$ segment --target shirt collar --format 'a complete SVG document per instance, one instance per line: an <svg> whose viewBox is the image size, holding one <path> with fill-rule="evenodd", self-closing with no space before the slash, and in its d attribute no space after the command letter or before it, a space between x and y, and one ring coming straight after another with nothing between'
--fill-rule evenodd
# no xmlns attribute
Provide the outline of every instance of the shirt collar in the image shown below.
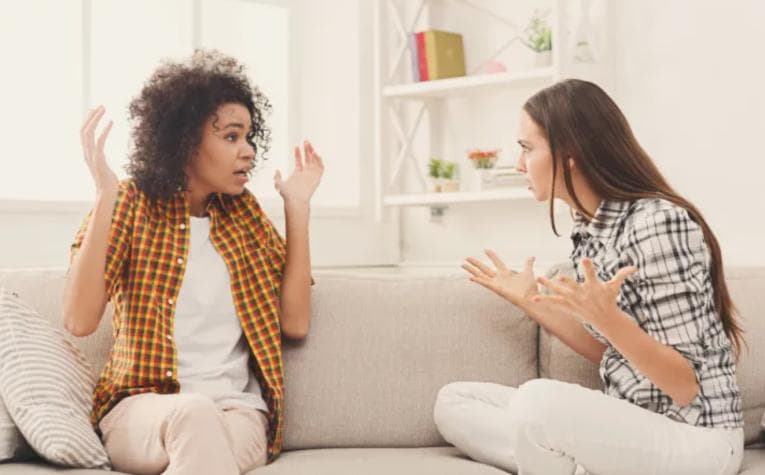
<svg viewBox="0 0 765 475"><path fill-rule="evenodd" d="M578 212L574 212L574 224L571 235L571 238L575 243L584 237L588 236L602 241L606 241L613 237L619 229L620 225L632 202L608 199L604 199L600 204L595 213L593 219L588 221L586 217Z"/></svg>
<svg viewBox="0 0 765 475"><path fill-rule="evenodd" d="M207 211L211 213L213 208L217 208L227 215L231 212L232 202L231 204L232 199L231 196L220 193L214 193L210 198L207 205Z"/></svg>

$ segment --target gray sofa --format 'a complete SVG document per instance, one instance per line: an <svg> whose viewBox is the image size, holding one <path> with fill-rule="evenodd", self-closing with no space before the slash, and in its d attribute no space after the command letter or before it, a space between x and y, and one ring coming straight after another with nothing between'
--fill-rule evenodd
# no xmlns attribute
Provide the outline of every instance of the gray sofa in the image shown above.
<svg viewBox="0 0 765 475"><path fill-rule="evenodd" d="M315 273L316 285L313 290L313 320L310 335L303 343L285 343L286 413L284 453L276 462L253 473L260 475L302 474L327 475L385 474L484 475L505 473L495 468L472 462L444 444L432 421L432 408L438 390L448 382L462 380L485 381L514 385L539 376L599 387L596 368L541 331L515 307L472 283L462 274L442 276L401 273L349 273L324 271ZM753 447L760 439L760 421L765 405L765 320L760 315L765 309L765 268L741 268L727 271L731 293L744 318L750 350L740 361L739 381L743 394L748 444L743 474L765 474L765 448ZM0 285L19 291L21 297L59 326L59 300L65 274L60 270L0 270ZM110 320L107 315L95 335L74 341L98 369L103 365L111 344ZM0 474L44 474L62 471L71 474L91 474L99 471L58 469L43 463L0 464Z"/></svg>

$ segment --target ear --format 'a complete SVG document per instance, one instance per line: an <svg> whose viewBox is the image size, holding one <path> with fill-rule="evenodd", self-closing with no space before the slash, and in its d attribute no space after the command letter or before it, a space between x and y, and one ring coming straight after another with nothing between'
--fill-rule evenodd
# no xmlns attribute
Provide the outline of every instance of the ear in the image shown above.
<svg viewBox="0 0 765 475"><path fill-rule="evenodd" d="M570 155L567 159L567 164L570 171L573 171L577 166L576 160L572 157Z"/></svg>

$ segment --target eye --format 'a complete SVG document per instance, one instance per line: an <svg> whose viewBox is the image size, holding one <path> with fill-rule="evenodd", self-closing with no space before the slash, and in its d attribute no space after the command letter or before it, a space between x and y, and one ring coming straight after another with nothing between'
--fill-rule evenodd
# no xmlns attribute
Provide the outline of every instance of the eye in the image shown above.
<svg viewBox="0 0 765 475"><path fill-rule="evenodd" d="M236 133L231 133L225 136L225 140L229 141L230 142L236 142L238 138L238 134Z"/></svg>

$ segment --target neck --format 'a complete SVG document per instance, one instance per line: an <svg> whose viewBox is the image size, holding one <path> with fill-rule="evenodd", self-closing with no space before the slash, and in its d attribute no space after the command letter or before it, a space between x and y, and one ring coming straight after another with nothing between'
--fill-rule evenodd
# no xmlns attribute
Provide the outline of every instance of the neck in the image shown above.
<svg viewBox="0 0 765 475"><path fill-rule="evenodd" d="M206 217L206 212L207 204L209 200L210 193L196 191L191 187L186 193L186 200L189 206L191 216L198 217Z"/></svg>
<svg viewBox="0 0 765 475"><path fill-rule="evenodd" d="M574 188L576 191L576 195L581 207L574 202L573 198L566 196L562 199L573 209L576 210L586 216L594 216L603 199L603 198L588 186L576 186L576 182Z"/></svg>

